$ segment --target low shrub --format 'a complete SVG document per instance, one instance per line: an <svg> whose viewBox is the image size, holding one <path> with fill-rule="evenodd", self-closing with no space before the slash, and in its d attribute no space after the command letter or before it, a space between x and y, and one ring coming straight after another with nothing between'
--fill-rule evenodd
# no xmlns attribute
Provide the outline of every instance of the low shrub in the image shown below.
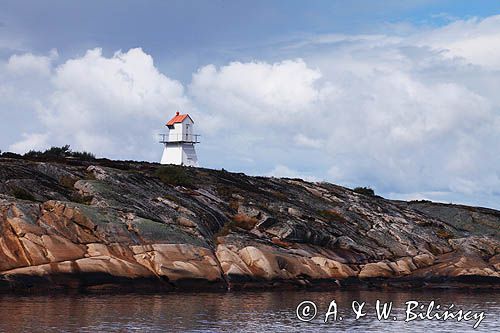
<svg viewBox="0 0 500 333"><path fill-rule="evenodd" d="M95 157L93 153L82 151L84 152L73 151L70 149L70 145L65 145L60 147L56 147L54 146L44 151L39 151L31 150L24 154L23 156L27 158L36 158L57 159L61 159L69 157L75 158L81 160L95 160Z"/></svg>
<svg viewBox="0 0 500 333"><path fill-rule="evenodd" d="M411 200L408 202L413 203L432 203L432 201L423 199L417 200L419 199L414 199L416 200Z"/></svg>
<svg viewBox="0 0 500 333"><path fill-rule="evenodd" d="M375 193L373 189L369 187L357 187L353 189L354 192L365 195L370 196L375 196Z"/></svg>
<svg viewBox="0 0 500 333"><path fill-rule="evenodd" d="M21 159L22 157L23 156L16 153L8 152L4 152L0 154L0 157L6 158Z"/></svg>
<svg viewBox="0 0 500 333"><path fill-rule="evenodd" d="M81 152L71 152L71 154L70 156L75 158L81 160L91 161L96 159L95 155L89 152L83 151Z"/></svg>
<svg viewBox="0 0 500 333"><path fill-rule="evenodd" d="M187 173L184 167L180 166L169 165L167 166L163 166L158 168L155 172L155 176L160 179L163 183L176 186L184 186L188 187L192 185L193 181Z"/></svg>

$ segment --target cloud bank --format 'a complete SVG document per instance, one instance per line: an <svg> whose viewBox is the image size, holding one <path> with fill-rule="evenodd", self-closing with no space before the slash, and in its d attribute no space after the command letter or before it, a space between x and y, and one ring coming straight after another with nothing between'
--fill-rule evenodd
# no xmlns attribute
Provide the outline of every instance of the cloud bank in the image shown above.
<svg viewBox="0 0 500 333"><path fill-rule="evenodd" d="M10 149L22 152L32 148L69 143L76 149L90 150L100 155L115 158L157 160L161 151L154 138L164 122L177 110L191 112L204 139L199 152L203 165L260 174L304 176L310 179L322 179L350 186L372 186L379 193L394 197L455 201L499 207L500 168L500 95L496 91L500 84L500 15L483 19L458 20L440 28L417 30L405 35L324 35L302 40L276 50L276 55L283 54L282 61L231 62L223 66L207 65L196 70L189 83L184 84L159 72L150 55L138 48L105 56L100 49L89 50L82 56L60 62L56 51L48 55L15 54L0 65L5 69L0 76L0 97L4 96L4 106L35 110L31 118L38 126L20 131L19 137L11 141Z"/></svg>
<svg viewBox="0 0 500 333"><path fill-rule="evenodd" d="M51 57L28 54L11 56L7 63L7 68L13 76L22 76L28 74L45 76L45 83L51 86L48 95L39 97L33 104L36 111L36 116L43 132L37 133L23 133L23 138L9 147L13 150L22 152L31 149L38 149L49 144L59 144L70 143L76 149L88 150L103 156L122 158L155 159L157 154L152 153L150 142L155 139L155 131L168 115L176 111L189 109L189 102L184 93L184 87L177 81L169 78L158 71L151 56L138 49L132 49L127 52L117 52L110 57L103 56L101 48L87 51L83 57L68 60L58 66L52 66Z"/></svg>

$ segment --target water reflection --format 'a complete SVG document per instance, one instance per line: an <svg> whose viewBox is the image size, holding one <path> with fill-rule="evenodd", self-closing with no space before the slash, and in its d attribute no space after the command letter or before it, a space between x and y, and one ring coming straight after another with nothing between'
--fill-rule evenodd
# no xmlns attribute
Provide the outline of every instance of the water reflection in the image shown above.
<svg viewBox="0 0 500 333"><path fill-rule="evenodd" d="M486 317L476 331L493 331L498 329L500 309L500 292L459 291L430 291L426 292L376 291L354 291L315 292L301 291L213 293L176 293L156 295L131 294L127 295L68 295L46 296L18 296L6 295L0 296L0 332L17 332L21 331L40 332L44 331L117 332L129 331L168 332L188 331L193 332L308 332L315 331L322 332L338 330L347 331L401 331L420 332L425 329L433 332L466 331L472 330L473 322L437 321L416 321L409 323L403 323L405 302L409 300L415 300L428 303L433 300L443 305L454 303L456 308L470 309L476 311L485 311ZM295 313L296 306L305 299L316 302L318 309L318 318L309 323L303 323L297 320ZM398 321L376 321L374 306L377 298L384 302L393 302L394 306L393 314L398 317ZM343 321L323 323L324 314L333 298L337 303ZM350 305L354 299L366 303L367 316L355 321Z"/></svg>

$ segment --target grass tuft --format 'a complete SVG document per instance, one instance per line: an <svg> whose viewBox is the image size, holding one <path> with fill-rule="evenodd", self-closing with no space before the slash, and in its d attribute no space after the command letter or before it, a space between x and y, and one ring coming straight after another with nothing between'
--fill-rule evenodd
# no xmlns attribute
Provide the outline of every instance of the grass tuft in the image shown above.
<svg viewBox="0 0 500 333"><path fill-rule="evenodd" d="M155 176L160 179L163 183L175 186L184 186L188 187L192 185L193 181L187 173L184 167L172 165L164 166L158 168L155 172Z"/></svg>

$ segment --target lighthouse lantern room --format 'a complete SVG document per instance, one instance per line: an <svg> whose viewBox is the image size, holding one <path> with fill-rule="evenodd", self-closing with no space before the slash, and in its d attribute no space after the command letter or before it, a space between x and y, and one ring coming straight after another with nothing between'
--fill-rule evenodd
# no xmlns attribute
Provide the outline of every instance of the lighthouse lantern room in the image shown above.
<svg viewBox="0 0 500 333"><path fill-rule="evenodd" d="M196 153L194 145L199 142L199 135L193 133L194 120L187 114L181 114L176 111L176 115L165 124L169 130L168 134L160 134L160 141L164 146L163 153L160 164L172 164L190 166L197 166L198 164Z"/></svg>

